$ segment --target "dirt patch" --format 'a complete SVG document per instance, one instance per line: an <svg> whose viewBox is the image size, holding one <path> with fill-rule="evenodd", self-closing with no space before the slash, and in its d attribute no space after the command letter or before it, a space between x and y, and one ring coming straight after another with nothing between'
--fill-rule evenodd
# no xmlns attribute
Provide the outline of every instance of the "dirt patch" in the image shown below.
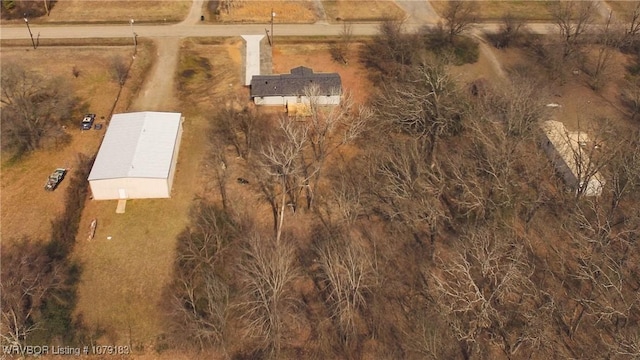
<svg viewBox="0 0 640 360"><path fill-rule="evenodd" d="M392 1L364 1L342 0L328 0L323 2L324 7L329 21L380 21L388 19L403 19L405 15L404 11L400 9L396 3Z"/></svg>
<svg viewBox="0 0 640 360"><path fill-rule="evenodd" d="M136 100L132 104L130 111L178 111L177 106L174 100L174 86L175 70L177 66L180 39L176 38L161 38L154 41L157 51L155 57L156 61L139 93L138 92Z"/></svg>
<svg viewBox="0 0 640 360"><path fill-rule="evenodd" d="M569 130L586 129L593 128L601 118L613 119L623 126L626 122L625 110L620 106L620 89L623 84L626 71L625 66L631 63L630 57L617 52L612 60L608 73L609 80L601 90L596 92L589 85L589 75L576 68L567 68L565 72L564 81L548 82L548 102L560 104L562 106L551 110L551 114L557 121L562 121ZM543 76L545 69L533 62L530 54L520 49L505 49L501 50L491 49L507 73L512 68L519 66L528 66L529 71L534 74L538 72Z"/></svg>
<svg viewBox="0 0 640 360"><path fill-rule="evenodd" d="M68 180L63 181L55 192L45 192L43 186L49 174L57 167L71 168L67 177L72 176L77 153L92 155L97 151L105 130L81 131L79 117L76 126L70 126L67 130L71 137L71 144L37 151L10 165L8 153L3 155L1 186L2 195L1 212L4 239L27 236L37 238L46 239L50 231L50 221L62 211ZM0 53L2 63L17 62L34 71L44 74L55 74L67 79L70 83L74 92L80 97L85 111L97 114L96 123L105 124L118 92L119 87L111 72L112 58L117 57L129 58L131 54L131 47L93 47L75 48L57 47L53 48L39 47L36 52L26 48L3 47ZM129 94L129 86L135 86L140 70L134 69L122 95L124 100ZM73 74L74 67L78 73L77 78ZM143 46L140 51L146 53ZM121 109L122 103L116 108Z"/></svg>
<svg viewBox="0 0 640 360"><path fill-rule="evenodd" d="M352 93L354 100L360 103L364 103L368 97L372 88L372 84L367 77L367 71L358 60L358 54L361 44L354 44L350 47L347 55L348 65L341 64L333 60L329 51L329 45L321 44L282 44L275 47L273 55L273 73L289 73L291 69L300 66L304 66L312 68L316 72L335 72L341 75L343 89Z"/></svg>

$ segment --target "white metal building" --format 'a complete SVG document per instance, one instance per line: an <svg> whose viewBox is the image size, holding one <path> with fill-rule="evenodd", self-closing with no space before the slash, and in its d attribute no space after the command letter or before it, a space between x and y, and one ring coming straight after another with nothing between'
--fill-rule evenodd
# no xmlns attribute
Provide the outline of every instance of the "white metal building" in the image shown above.
<svg viewBox="0 0 640 360"><path fill-rule="evenodd" d="M265 75L253 76L251 81L250 90L250 96L256 105L277 105L286 106L296 104L309 104L309 100L305 95L306 90L312 85L316 87L317 91L315 102L320 105L336 105L340 104L341 98L341 79L338 73L314 73L312 69L301 66L291 70L289 74Z"/></svg>
<svg viewBox="0 0 640 360"><path fill-rule="evenodd" d="M150 198L170 198L180 144L183 118L180 113L158 112L133 112L113 115L88 179L95 200Z"/></svg>
<svg viewBox="0 0 640 360"><path fill-rule="evenodd" d="M553 163L557 171L563 178L566 184L576 191L582 190L583 196L597 196L601 195L605 182L601 175L590 161L588 147L592 145L587 134L583 132L571 132L567 131L563 123L556 121L545 121L542 126L545 137L542 145L547 155Z"/></svg>

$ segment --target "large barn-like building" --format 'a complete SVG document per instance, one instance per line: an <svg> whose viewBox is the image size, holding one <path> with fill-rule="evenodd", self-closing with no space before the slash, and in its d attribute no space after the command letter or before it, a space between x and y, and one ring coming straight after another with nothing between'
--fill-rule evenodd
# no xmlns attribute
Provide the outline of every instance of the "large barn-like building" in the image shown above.
<svg viewBox="0 0 640 360"><path fill-rule="evenodd" d="M170 198L182 133L182 125L183 119L180 113L160 112L133 112L113 115L88 179L94 200L158 198Z"/></svg>
<svg viewBox="0 0 640 360"><path fill-rule="evenodd" d="M315 73L312 69L302 66L291 69L290 74L264 75L254 75L251 80L250 89L250 96L256 105L279 105L286 106L296 104L308 104L307 91L311 86L315 87L316 103L320 105L340 105L342 88L340 75L336 73Z"/></svg>

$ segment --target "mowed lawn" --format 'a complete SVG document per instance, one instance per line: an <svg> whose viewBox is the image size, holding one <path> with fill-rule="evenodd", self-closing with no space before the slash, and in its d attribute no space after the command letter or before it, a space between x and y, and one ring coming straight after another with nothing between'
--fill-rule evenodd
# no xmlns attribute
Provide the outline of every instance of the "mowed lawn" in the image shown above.
<svg viewBox="0 0 640 360"><path fill-rule="evenodd" d="M0 214L2 221L2 239L6 241L13 238L29 237L34 239L49 240L51 221L63 210L65 193L79 153L90 155L95 154L100 144L104 131L80 131L80 114L77 118L71 119L66 129L71 138L70 143L39 150L16 161L11 161L11 154L7 152L2 154L0 189L2 198L0 202ZM28 48L4 46L0 52L0 56L3 66L12 63L17 63L34 72L39 73L46 77L63 77L71 87L63 91L72 91L79 97L85 111L97 114L96 123L104 123L103 117L107 117L117 95L119 87L111 72L113 58L131 59L131 48L122 46L86 47L39 47L36 52ZM48 176L57 167L69 168L68 176L54 192L46 192L43 188ZM122 99L127 99L130 89L139 86L138 82L145 67L136 64L132 71L132 75L122 93ZM145 46L140 46L139 51L143 60L151 50ZM125 100L118 102L117 110L127 105ZM75 66L80 76L75 77L72 71Z"/></svg>
<svg viewBox="0 0 640 360"><path fill-rule="evenodd" d="M166 299L164 291L166 285L171 281L175 257L177 235L187 226L189 210L194 198L202 194L206 183L214 180L203 177L201 169L203 160L209 149L207 145L207 131L210 125L210 112L215 102L212 97L206 96L198 92L194 94L175 92L182 95L184 122L182 139L171 199L150 199L128 200L125 214L115 214L117 201L90 201L83 214L75 255L82 264L84 269L79 290L77 312L91 328L101 328L107 332L99 341L105 343L132 344L138 353L145 349L147 353L165 329L163 303ZM206 50L198 56L210 57L215 72L225 68L226 77L215 77L218 81L208 80L208 89L200 88L211 94L228 93L230 82L240 88L238 64L231 65L226 46L194 46ZM97 230L93 240L87 240L92 219L97 219ZM236 45L233 52L239 52Z"/></svg>

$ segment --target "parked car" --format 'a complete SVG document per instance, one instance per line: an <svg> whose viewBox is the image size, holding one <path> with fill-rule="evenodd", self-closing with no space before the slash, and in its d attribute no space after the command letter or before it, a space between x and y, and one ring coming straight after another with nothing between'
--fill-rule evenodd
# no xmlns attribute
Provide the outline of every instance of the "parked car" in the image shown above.
<svg viewBox="0 0 640 360"><path fill-rule="evenodd" d="M48 178L48 179L44 187L45 190L50 191L54 191L62 181L64 178L67 172L67 170L63 168L57 168Z"/></svg>
<svg viewBox="0 0 640 360"><path fill-rule="evenodd" d="M82 129L85 130L90 130L95 120L96 114L85 114L85 115L82 121Z"/></svg>

